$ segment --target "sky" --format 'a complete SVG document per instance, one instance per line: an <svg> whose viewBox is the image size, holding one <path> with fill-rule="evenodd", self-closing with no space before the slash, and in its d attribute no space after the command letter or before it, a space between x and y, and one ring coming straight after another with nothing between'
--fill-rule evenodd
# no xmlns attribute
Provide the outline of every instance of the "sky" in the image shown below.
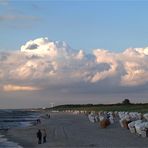
<svg viewBox="0 0 148 148"><path fill-rule="evenodd" d="M64 0L58 1L46 0L25 0L19 1L15 0L0 0L0 88L0 108L21 108L50 106L50 103L61 104L79 103L83 104L88 103L118 103L127 98L136 103L144 102L148 102L148 95L147 91L148 87L148 28L148 2L135 0L117 1L82 0L70 1Z"/></svg>

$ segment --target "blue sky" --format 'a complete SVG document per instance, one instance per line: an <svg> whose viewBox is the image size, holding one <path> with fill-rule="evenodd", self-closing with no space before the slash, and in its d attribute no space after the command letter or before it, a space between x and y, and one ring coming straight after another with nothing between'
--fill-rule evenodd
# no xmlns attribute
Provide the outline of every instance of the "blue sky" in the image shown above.
<svg viewBox="0 0 148 148"><path fill-rule="evenodd" d="M110 50L115 51L122 51L127 48L132 47L148 47L148 28L147 30L148 23L148 2L144 1L78 1L47 1L34 1L17 1L9 0L11 1L2 0L0 7L0 50L19 50L21 45L22 45L28 40L37 38L42 37L47 37L51 40L55 40L66 41L72 48L77 49L82 49L88 52L95 48L101 48Z"/></svg>
<svg viewBox="0 0 148 148"><path fill-rule="evenodd" d="M57 105L61 104L78 103L118 103L127 97L133 102L148 102L148 26L148 2L144 1L98 1L81 1L77 0L73 1L65 1L25 0L18 1L8 0L0 0L0 88L0 108L8 108L39 107L48 106L52 101Z"/></svg>

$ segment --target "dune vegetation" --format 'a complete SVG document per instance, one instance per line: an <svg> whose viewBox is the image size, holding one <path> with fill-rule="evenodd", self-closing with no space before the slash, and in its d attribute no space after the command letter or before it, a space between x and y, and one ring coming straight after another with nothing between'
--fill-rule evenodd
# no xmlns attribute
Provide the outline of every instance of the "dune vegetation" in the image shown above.
<svg viewBox="0 0 148 148"><path fill-rule="evenodd" d="M148 103L137 103L139 104L129 103L131 102L127 99L125 99L122 103L112 104L69 104L56 106L52 108L49 109L61 111L68 110L77 110L94 111L124 111L135 112L139 112L143 113L148 112Z"/></svg>

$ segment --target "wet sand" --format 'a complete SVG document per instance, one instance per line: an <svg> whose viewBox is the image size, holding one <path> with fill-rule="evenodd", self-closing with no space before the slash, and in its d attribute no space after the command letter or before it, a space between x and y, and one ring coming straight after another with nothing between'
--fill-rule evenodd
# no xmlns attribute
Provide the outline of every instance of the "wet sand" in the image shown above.
<svg viewBox="0 0 148 148"><path fill-rule="evenodd" d="M65 148L63 147L70 148L88 148L86 147L101 148L148 148L148 137L144 138L141 137L135 134L130 134L129 130L121 128L118 121L111 125L107 128L103 129L99 127L98 123L90 123L88 119L85 115L75 115L68 113L52 113L50 119L41 119L42 121L41 125L34 126L25 128L14 129L10 129L7 133L5 133L6 137L11 140L16 142L23 146L25 148ZM37 133L38 129L42 129L45 128L47 132L47 143L39 144L37 142L36 131Z"/></svg>

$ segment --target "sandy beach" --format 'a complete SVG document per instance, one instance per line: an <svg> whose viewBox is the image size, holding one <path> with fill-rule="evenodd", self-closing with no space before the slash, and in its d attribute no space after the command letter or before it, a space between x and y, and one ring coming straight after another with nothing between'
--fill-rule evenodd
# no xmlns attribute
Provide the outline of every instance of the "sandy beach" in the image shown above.
<svg viewBox="0 0 148 148"><path fill-rule="evenodd" d="M111 125L107 128L105 129L101 129L98 124L99 123L90 123L86 115L74 115L70 113L52 113L50 119L41 119L42 123L39 125L29 127L25 128L21 128L11 129L6 132L5 135L9 140L16 142L23 146L25 148L63 148L65 147L70 148L80 148L91 147L112 148L132 148L130 147L137 148L144 148L148 147L148 138L142 138L135 134L132 134L126 129L121 128L118 121ZM47 132L47 142L42 144L38 144L37 140L36 133L38 129L42 129L45 128Z"/></svg>

